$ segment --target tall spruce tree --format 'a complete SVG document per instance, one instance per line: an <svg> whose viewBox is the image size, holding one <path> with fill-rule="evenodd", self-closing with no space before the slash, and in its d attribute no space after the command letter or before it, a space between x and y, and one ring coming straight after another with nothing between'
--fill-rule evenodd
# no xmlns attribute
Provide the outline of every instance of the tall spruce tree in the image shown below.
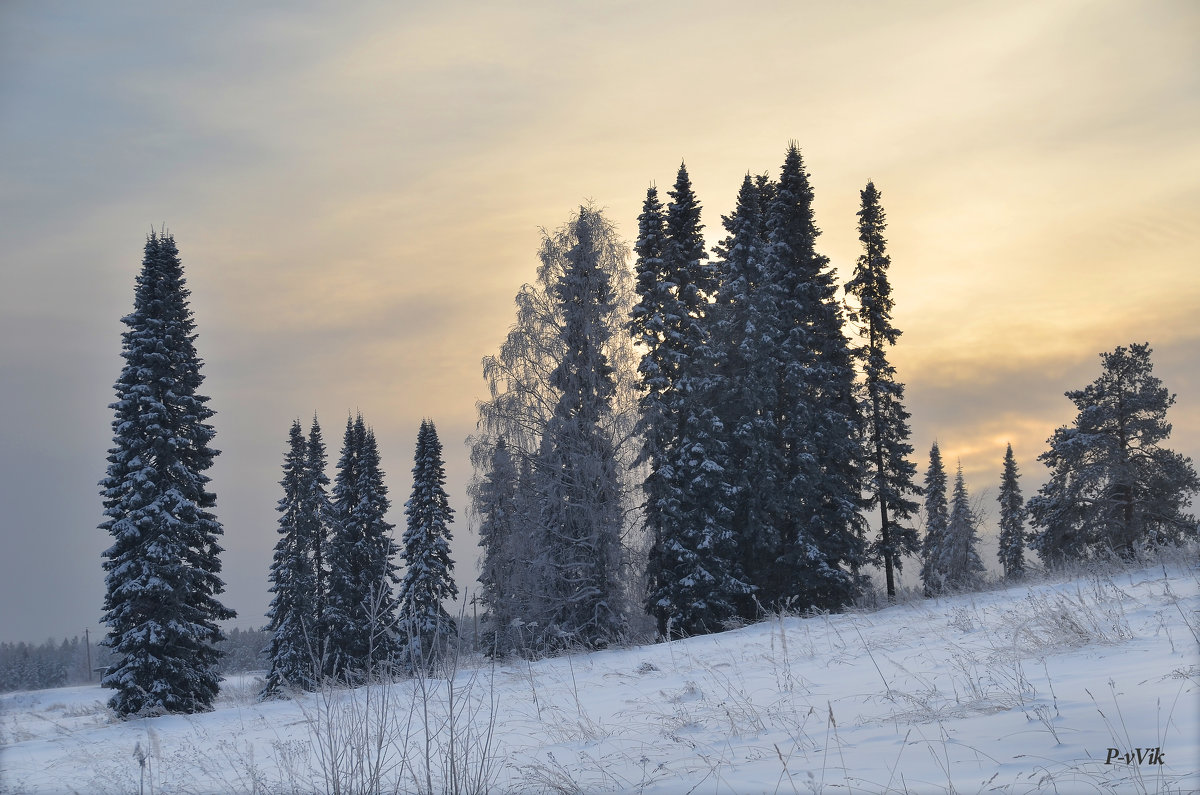
<svg viewBox="0 0 1200 795"><path fill-rule="evenodd" d="M452 511L445 488L445 473L440 442L433 422L426 419L420 424L414 458L412 495L405 505L407 524L403 537L403 557L406 567L399 589L398 610L403 659L410 668L427 670L434 665L447 641L457 633L455 621L445 609L444 603L459 596L453 577L453 562L450 557Z"/></svg>
<svg viewBox="0 0 1200 795"><path fill-rule="evenodd" d="M717 398L710 306L717 287L716 268L706 260L699 205L685 166L681 165L662 227L663 241L657 282L650 282L653 266L653 194L648 194L639 241L639 289L642 299L634 311L635 330L648 350L643 360L648 425L645 435L651 472L647 482L648 518L655 540L650 557L648 606L663 635L688 635L714 631L736 612L735 599L749 591L736 568L729 486L724 477L728 468L723 429L715 408ZM639 325L642 316L652 322Z"/></svg>
<svg viewBox="0 0 1200 795"><path fill-rule="evenodd" d="M813 192L797 145L789 146L775 196L768 209L766 224L768 238L767 277L777 288L775 358L777 366L776 420L783 463L781 518L782 547L776 577L762 589L772 601L790 600L802 607L833 609L849 603L862 591L864 577L857 572L865 560L865 530L863 489L864 457L854 385L855 374L829 259L816 251L817 229L812 208Z"/></svg>
<svg viewBox="0 0 1200 795"><path fill-rule="evenodd" d="M746 176L740 188L733 214L722 218L727 237L717 246L719 285L713 311L713 339L716 404L723 431L727 460L736 463L725 470L730 492L731 528L738 552L736 560L748 586L755 590L737 599L739 616L753 620L761 612L760 598L770 598L759 590L775 580L782 541L780 534L783 460L776 421L777 385L775 338L778 298L776 286L767 275L765 209L776 192L776 185L765 176Z"/></svg>
<svg viewBox="0 0 1200 795"><path fill-rule="evenodd" d="M1038 529L1030 544L1045 562L1053 564L1109 550L1130 558L1139 543L1169 543L1197 535L1196 518L1186 512L1191 496L1200 491L1200 481L1190 459L1161 446L1172 430L1165 416L1175 399L1154 374L1148 342L1101 354L1103 372L1085 389L1065 393L1079 411L1072 425L1058 428L1049 440L1050 449L1038 457L1051 471L1050 479L1028 503L1032 522Z"/></svg>
<svg viewBox="0 0 1200 795"><path fill-rule="evenodd" d="M1006 578L1017 579L1023 576L1025 570L1024 553L1026 542L1025 520L1026 510L1018 481L1019 474L1011 444L1007 444L998 499L1000 506L999 526L1000 530L998 556Z"/></svg>
<svg viewBox="0 0 1200 795"><path fill-rule="evenodd" d="M287 688L314 689L319 675L319 648L315 643L319 587L311 541L305 536L304 515L307 489L312 482L308 470L308 445L298 418L292 424L289 436L289 447L284 459L282 486L285 494L278 502L278 536L268 579L271 584L269 591L274 594L267 615L271 641L268 649L269 669L262 695L266 697L280 696Z"/></svg>
<svg viewBox="0 0 1200 795"><path fill-rule="evenodd" d="M225 638L217 623L236 615L216 599L225 587L219 576L222 527L212 512L216 496L207 489L209 469L217 452L210 445L215 433L208 420L215 414L199 391L202 385L201 362L195 347L196 334L181 262L173 235L152 232L146 242L141 272L137 278L133 312L123 318L122 353L125 364L115 386L114 446L109 450L107 475L101 482L106 520L100 526L113 537L113 544L104 552L106 579L103 621L109 629L104 642L118 659L102 678L102 685L116 691L108 703L120 717L209 710L219 687L217 644Z"/></svg>
<svg viewBox="0 0 1200 795"><path fill-rule="evenodd" d="M617 388L606 350L611 329L605 321L615 298L607 269L602 265L605 241L613 235L601 213L583 206L548 255L562 258L562 277L554 286L554 295L561 309L565 355L550 374L550 382L559 395L544 431L535 470L540 482L540 518L547 558L546 581L548 602L553 612L542 630L547 645L576 643L591 647L605 646L625 632L619 565L622 510L620 475L614 442L605 429L605 416L610 413Z"/></svg>
<svg viewBox="0 0 1200 795"><path fill-rule="evenodd" d="M949 522L949 511L947 499L947 479L939 447L935 440L930 451L930 462L924 478L924 506L925 532L922 542L922 562L921 577L926 597L934 596L943 590L945 574L940 568L941 554Z"/></svg>
<svg viewBox="0 0 1200 795"><path fill-rule="evenodd" d="M361 681L394 662L398 651L396 603L392 587L398 582L395 560L398 549L392 537L393 526L384 520L389 503L374 435L360 415L348 420L333 489L331 517L332 531L326 557L329 568L327 601L325 607L326 673L351 681Z"/></svg>
<svg viewBox="0 0 1200 795"><path fill-rule="evenodd" d="M977 552L978 536L978 521L971 507L960 461L957 471L945 534L937 553L936 567L944 589L965 590L976 588L981 583L985 568Z"/></svg>
<svg viewBox="0 0 1200 795"><path fill-rule="evenodd" d="M844 290L857 300L857 308L850 313L850 320L858 325L862 343L854 352L863 365L863 406L868 448L868 507L879 509L880 536L869 545L867 552L869 561L884 567L888 599L894 600L896 592L893 570L901 570L903 556L916 554L920 549L916 531L904 523L916 513L918 505L912 496L919 496L920 490L914 483L916 467L908 458L913 453L908 422L910 415L903 406L904 385L896 380L896 371L887 358L887 347L894 345L902 333L892 325L893 303L888 275L890 259L886 251L886 217L873 182L869 182L861 193L858 229L864 252L858 259L854 275Z"/></svg>
<svg viewBox="0 0 1200 795"><path fill-rule="evenodd" d="M673 523L672 485L669 468L669 453L672 441L673 423L669 401L673 384L676 379L675 363L670 354L666 309L672 300L664 259L666 244L665 214L655 186L648 189L639 219L638 237L634 247L638 302L632 307L630 327L634 340L644 352L638 366L641 390L637 430L642 443L636 463L647 465L642 487L645 499L642 512L644 525L651 542L647 565L647 575L650 586L649 610L658 620L660 633L666 628L666 605L656 607L657 597L653 595L665 575L664 545Z"/></svg>

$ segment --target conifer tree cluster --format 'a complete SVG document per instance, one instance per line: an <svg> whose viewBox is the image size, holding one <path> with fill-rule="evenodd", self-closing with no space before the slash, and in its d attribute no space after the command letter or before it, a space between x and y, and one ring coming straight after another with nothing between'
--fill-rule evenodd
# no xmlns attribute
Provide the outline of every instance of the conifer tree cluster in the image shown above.
<svg viewBox="0 0 1200 795"><path fill-rule="evenodd" d="M1027 504L1023 501L1017 464L1011 444L1006 447L999 488L999 562L1006 579L1021 579L1026 571L1025 548L1036 552L1044 564L1051 567L1101 554L1133 558L1140 547L1174 544L1200 535L1196 518L1187 511L1191 498L1200 491L1200 481L1190 459L1161 446L1172 430L1165 414L1175 400L1153 373L1149 344L1142 343L1101 354L1102 374L1086 388L1065 393L1079 410L1073 425L1058 428L1048 441L1050 449L1038 457L1051 469L1050 479ZM927 596L948 588L967 588L976 586L984 569L973 549L978 521L968 502L960 465L952 508L946 513L944 469L935 443L927 475L922 578ZM1035 529L1026 531L1027 518Z"/></svg>
<svg viewBox="0 0 1200 795"><path fill-rule="evenodd" d="M861 192L857 227L863 250L839 300L835 272L817 244L813 189L798 147L792 144L777 177L745 175L711 257L704 241L700 202L682 163L665 205L652 185L644 197L630 271L628 250L601 211L584 205L561 228L543 235L536 280L518 293L516 320L498 354L483 360L490 398L480 403L479 433L472 440L472 508L478 520L483 638L493 655L544 653L573 645L602 648L651 619L663 639L706 633L775 609L839 609L864 593L867 565L881 568L890 600L905 557L919 556L925 596L979 587L985 570L977 550L980 524L959 463L949 498L940 447L934 442L922 486L917 486L903 386L888 354L897 341L881 193L871 181ZM132 311L126 318L104 497L107 645L114 661L103 680L120 717L208 710L217 692L222 622L235 614L221 604L220 526L206 473L217 455L182 266L172 235L152 232L146 243ZM324 678L363 683L383 669L431 670L458 629L445 604L456 597L442 445L431 420L419 425L402 551L386 518L390 505L375 434L360 414L348 419L334 478L326 476L326 448L315 416L306 436L298 419L289 428L270 584L267 696L316 687ZM1065 393L1079 411L1073 424L1056 429L1041 457L1051 478L1025 505L1012 446L1006 447L999 489L999 562L1007 579L1024 576L1026 545L1049 566L1108 552L1131 558L1143 544L1177 543L1200 532L1188 509L1200 483L1191 460L1161 446L1172 430L1165 416L1175 399L1153 374L1148 343L1101 354L1102 374L1084 389ZM923 536L911 526L922 497Z"/></svg>
<svg viewBox="0 0 1200 795"><path fill-rule="evenodd" d="M279 535L269 577L274 595L268 615L272 640L268 652L270 667L263 696L277 696L289 688L312 689L325 677L358 683L375 675L412 667L413 660L427 661L430 656L421 652L445 642L456 632L442 604L457 595L448 548L452 515L445 490L441 448L432 421L423 421L418 436L413 496L407 504L408 523L403 557L407 567L403 580L398 576L400 550L393 538L393 526L385 520L390 504L374 433L360 414L348 420L332 486L325 472L326 451L316 417L306 440L298 420L292 424L283 469L284 496L279 502Z"/></svg>
<svg viewBox="0 0 1200 795"><path fill-rule="evenodd" d="M390 506L374 434L360 415L348 421L331 493L332 509L328 548L325 557L329 570L324 616L326 647L324 657L325 674L353 681L367 677L381 665L388 666L395 662L399 649L394 587L399 581L395 559L399 550L392 536L393 526L384 519Z"/></svg>
<svg viewBox="0 0 1200 795"><path fill-rule="evenodd" d="M912 466L904 464L908 433L901 392L881 346L894 342L882 236L883 218L873 186L864 241L869 248L853 286L866 341L858 353L850 345L833 269L817 248L812 189L798 147L789 147L778 179L746 176L740 188L734 213L723 220L727 236L717 247L713 266L705 265L699 211L685 168L681 168L665 217L651 188L640 220L637 264L639 301L633 313L632 329L641 349L643 459L647 462L645 520L652 543L649 564L649 606L663 634L712 631L730 617L756 618L764 607L836 608L852 601L865 586L861 568L876 550L886 548L888 560L915 551L915 532L901 528L913 509ZM876 452L888 456L875 497L864 496L870 464L864 438L866 427L854 365L855 355L868 360L868 383L878 415ZM863 509L881 495L890 516L884 529L896 542L867 546Z"/></svg>
<svg viewBox="0 0 1200 795"><path fill-rule="evenodd" d="M985 569L977 550L979 521L970 503L969 494L965 484L961 462L959 463L949 504L946 498L946 476L938 446L935 442L931 450L930 463L925 480L926 533L922 549L923 563L921 575L926 596L931 596L950 591L972 590L981 584Z"/></svg>
<svg viewBox="0 0 1200 795"><path fill-rule="evenodd" d="M530 648L529 640L557 636L594 644L598 637L584 627L605 625L609 638L632 620L631 604L641 600L664 638L716 631L728 621L780 607L834 609L852 602L865 588L864 565L874 561L899 569L901 557L916 552L916 533L906 524L916 508L904 394L884 350L900 336L892 324L883 213L873 184L864 191L860 230L866 251L850 287L862 344L852 346L833 269L818 249L812 190L799 150L790 146L778 178L746 176L713 258L705 248L700 202L682 165L664 204L656 187L648 188L638 221L633 282L627 293L618 286L625 256L612 241L605 248L619 255L586 272L592 281L582 304L572 257L548 260L544 246L539 282L519 294L517 322L498 355L484 360L491 398L480 405L480 435L475 438L473 504L480 521L481 582L491 642L497 654ZM574 611L573 601L601 591L620 595L621 612ZM885 525L881 540L868 542L864 509L879 506ZM554 557L586 535L589 553L564 566ZM571 240L586 241L587 208L569 224ZM586 515L590 533L558 533L578 520ZM584 483L591 502L563 487ZM573 468L584 460L592 461L586 478ZM865 379L856 378L856 359L864 362Z"/></svg>
<svg viewBox="0 0 1200 795"><path fill-rule="evenodd" d="M277 507L280 514L277 542L269 577L274 595L268 615L272 639L269 651L270 667L263 695L278 695L285 687L312 689L326 676L358 679L395 653L393 584L395 544L390 540L391 525L382 520L388 504L373 433L360 415L348 420L332 493L326 473L326 451L319 423L315 416L307 440L297 419L291 427L282 483L284 494Z"/></svg>

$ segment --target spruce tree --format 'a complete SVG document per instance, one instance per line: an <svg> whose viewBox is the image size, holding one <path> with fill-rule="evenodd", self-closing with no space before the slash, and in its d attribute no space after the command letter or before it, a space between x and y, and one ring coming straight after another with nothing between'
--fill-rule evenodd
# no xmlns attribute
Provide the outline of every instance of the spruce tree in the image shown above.
<svg viewBox="0 0 1200 795"><path fill-rule="evenodd" d="M480 572L479 579L480 587L479 600L483 604L486 625L484 648L494 657L506 656L519 648L519 637L514 623L523 614L519 604L517 568L520 564L517 548L518 534L524 530L519 501L519 473L505 439L500 437L494 447L484 476L473 494L475 511L479 519Z"/></svg>
<svg viewBox="0 0 1200 795"><path fill-rule="evenodd" d="M791 600L803 607L833 609L849 603L860 593L865 579L857 572L865 560L865 522L862 514L864 465L852 358L843 329L843 315L837 298L834 275L827 258L816 251L817 229L812 208L813 192L797 146L790 145L782 168L777 193L769 206L766 225L768 238L767 277L777 288L775 361L777 365L776 423L783 462L781 518L782 547L776 579L763 589L773 601Z"/></svg>
<svg viewBox="0 0 1200 795"><path fill-rule="evenodd" d="M106 519L100 527L113 537L113 544L104 552L106 577L103 621L109 629L104 642L117 658L102 679L102 685L116 691L108 703L120 717L209 710L219 687L217 643L224 639L217 622L235 617L216 597L225 589L219 576L222 527L212 512L216 496L207 489L209 469L218 451L209 446L216 432L208 421L215 414L200 391L203 381L200 359L195 348L196 333L180 259L173 235L152 233L146 241L142 270L137 278L133 312L123 318L122 353L125 364L115 386L114 446L109 450L107 475L101 482Z"/></svg>
<svg viewBox="0 0 1200 795"><path fill-rule="evenodd" d="M358 461L365 430L361 436L357 434L353 418L348 417L340 456L336 463L330 506L330 534L326 557L329 568L324 616L325 653L323 661L325 675L349 678L359 668L365 655L365 643L362 639L362 614L364 596L355 571L364 564L359 526L353 519L354 512L361 499L359 493Z"/></svg>
<svg viewBox="0 0 1200 795"><path fill-rule="evenodd" d="M747 174L740 187L734 212L722 219L728 236L717 246L719 285L713 311L714 391L728 460L735 463L725 470L730 491L731 529L738 551L736 562L747 584L757 592L777 578L775 574L782 543L780 534L783 460L776 421L777 375L775 340L778 291L766 271L765 206L776 193L776 186L764 176L754 178ZM743 594L738 600L738 614L749 621L758 617L764 592Z"/></svg>
<svg viewBox="0 0 1200 795"><path fill-rule="evenodd" d="M551 646L575 643L590 647L605 646L625 632L619 565L622 512L620 477L614 441L606 432L604 418L610 411L617 388L606 350L611 329L605 322L615 298L607 269L601 265L604 242L613 235L607 221L595 210L584 206L555 245L553 256L562 258L562 277L554 286L554 297L561 309L565 355L550 374L550 382L559 395L544 431L535 470L539 480L540 522L547 558L545 601L553 611L543 628L543 642Z"/></svg>
<svg viewBox="0 0 1200 795"><path fill-rule="evenodd" d="M893 569L901 570L903 556L916 554L920 548L916 531L904 523L917 511L917 502L911 498L921 492L914 482L916 467L908 458L914 450L909 440L908 412L903 407L904 385L896 380L896 370L887 359L887 348L895 344L901 332L892 325L891 313L894 305L888 275L890 259L886 251L886 217L873 182L860 192L859 237L865 252L858 259L854 276L845 288L846 293L855 297L858 307L850 313L850 320L858 324L862 343L854 353L862 364L863 413L867 435L869 508L877 508L880 516L880 535L867 549L868 560L884 567L888 599L894 600L896 593Z"/></svg>
<svg viewBox="0 0 1200 795"><path fill-rule="evenodd" d="M922 544L922 566L921 575L925 596L930 597L943 591L945 573L940 569L941 551L944 543L949 522L949 511L947 499L947 479L939 447L935 440L930 451L930 462L924 478L924 506L925 532Z"/></svg>
<svg viewBox="0 0 1200 795"><path fill-rule="evenodd" d="M938 554L936 566L944 588L956 590L967 590L977 588L982 581L985 568L977 552L978 536L978 520L971 508L960 461L957 471L946 529Z"/></svg>
<svg viewBox="0 0 1200 795"><path fill-rule="evenodd" d="M1172 543L1197 534L1196 518L1186 512L1191 496L1200 491L1200 481L1190 459L1161 446L1172 430L1165 416L1175 399L1154 374L1148 342L1101 354L1103 372L1085 389L1065 393L1079 411L1072 425L1058 428L1049 440L1050 449L1038 457L1051 471L1050 479L1029 502L1030 517L1037 530L1030 543L1044 561L1053 564L1106 551L1132 558L1139 543Z"/></svg>
<svg viewBox="0 0 1200 795"><path fill-rule="evenodd" d="M714 368L716 357L711 345L713 319L709 310L717 285L716 270L706 259L699 205L685 166L681 165L665 217L658 282L648 283L653 259L648 242L654 239L654 232L639 235L639 288L642 298L633 316L637 327L641 309L646 317L660 320L660 329L646 323L640 341L648 346L642 369L646 380L644 405L654 419L646 434L648 449L652 446L648 515L655 540L651 551L648 605L663 635L687 635L714 631L736 611L734 600L748 590L736 568L729 486L725 480L727 447L715 406L720 398ZM651 229L653 194L648 196L642 229Z"/></svg>
<svg viewBox="0 0 1200 795"><path fill-rule="evenodd" d="M270 665L263 693L264 697L278 696L290 687L313 690L319 672L315 664L318 654L314 641L316 626L316 600L319 592L312 549L302 529L306 487L312 482L308 475L308 446L298 419L290 427L289 448L284 460L282 486L285 494L278 502L278 538L269 575L273 596L267 616L271 641L268 651Z"/></svg>
<svg viewBox="0 0 1200 795"><path fill-rule="evenodd" d="M1003 469L998 498L1000 506L999 529L1000 527L998 556L1006 578L1017 579L1023 576L1025 568L1024 555L1026 533L1024 524L1026 511L1018 481L1019 475L1011 444L1008 443L1003 463Z"/></svg>
<svg viewBox="0 0 1200 795"><path fill-rule="evenodd" d="M395 560L398 549L391 535L394 527L383 519L389 506L374 433L366 427L361 413L353 420L348 419L341 456L338 462L332 498L331 535L326 557L329 566L328 591L325 609L326 641L326 673L351 681L361 681L393 662L398 650L394 586L398 581Z"/></svg>
<svg viewBox="0 0 1200 795"><path fill-rule="evenodd" d="M664 209L655 186L650 186L638 222L638 236L634 248L635 253L636 289L639 301L632 307L630 327L634 340L644 352L638 366L641 392L637 430L642 443L636 463L647 465L642 487L645 499L642 512L644 527L651 540L647 574L652 593L665 575L664 544L675 520L672 514L672 486L668 466L673 427L669 397L676 376L675 363L669 353L668 325L665 313L671 297L663 256L666 240ZM652 597L648 603L649 612L658 619L660 632L665 631L666 617L664 609L656 607L657 597Z"/></svg>
<svg viewBox="0 0 1200 795"><path fill-rule="evenodd" d="M328 491L330 481L326 473L327 453L318 419L314 413L306 445L305 469L297 527L300 539L311 559L313 586L313 612L309 634L309 644L317 658L324 658L326 651L326 623L324 615L328 589L328 574L325 557L329 541L332 508Z"/></svg>
<svg viewBox="0 0 1200 795"><path fill-rule="evenodd" d="M444 607L444 601L458 597L458 590L453 578L453 562L450 557L452 511L445 488L445 474L441 446L433 421L423 420L419 429L414 459L412 495L405 505L407 524L403 537L403 557L406 567L399 589L399 626L404 660L410 668L428 670L435 662L444 645L457 631L456 624Z"/></svg>

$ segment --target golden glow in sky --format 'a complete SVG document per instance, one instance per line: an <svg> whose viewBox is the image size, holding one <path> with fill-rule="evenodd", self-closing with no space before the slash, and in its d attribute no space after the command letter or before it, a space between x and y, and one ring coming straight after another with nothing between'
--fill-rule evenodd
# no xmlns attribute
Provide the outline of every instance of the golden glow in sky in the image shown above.
<svg viewBox="0 0 1200 795"><path fill-rule="evenodd" d="M1178 398L1172 448L1200 456L1200 182L1200 6L1189 0L1125 2L517 2L513 3L217 4L184 6L127 2L63 11L32 1L0 5L0 275L0 411L4 542L25 552L0 561L0 641L76 633L98 618L101 589L98 481L111 435L110 390L119 370L119 318L129 310L144 234L163 221L175 233L189 281L222 455L212 473L225 532L227 599L248 626L262 623L280 465L291 419L320 412L334 458L346 412L361 410L379 437L397 522L402 520L416 431L422 416L433 418L446 449L461 584L471 586L475 543L467 524L465 446L484 387L478 361L496 349L513 319L512 296L534 274L540 227L557 227L580 202L592 198L630 239L647 185L669 188L681 159L689 166L712 245L744 173L777 172L790 139L799 143L814 186L821 247L844 277L859 253L854 219L862 186L874 179L888 215L896 325L905 333L892 357L907 390L919 470L935 437L951 469L960 456L973 494L996 488L1005 444L1012 441L1029 497L1044 476L1036 457L1053 429L1074 416L1062 393L1096 377L1099 351L1149 340L1159 375ZM11 606L49 582L54 592L37 615Z"/></svg>

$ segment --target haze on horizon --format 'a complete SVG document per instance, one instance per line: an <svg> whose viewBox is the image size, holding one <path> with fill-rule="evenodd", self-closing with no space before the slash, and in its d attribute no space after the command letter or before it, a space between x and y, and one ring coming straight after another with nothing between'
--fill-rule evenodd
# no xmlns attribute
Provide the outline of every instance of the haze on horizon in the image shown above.
<svg viewBox="0 0 1200 795"><path fill-rule="evenodd" d="M378 435L396 523L401 526L418 423L430 416L445 445L460 586L473 586L475 538L469 529L467 437L484 391L479 359L495 351L513 320L512 295L533 276L541 227L556 228L581 201L594 200L630 241L647 185L666 190L685 159L701 202L711 247L744 173L777 172L789 139L799 142L815 189L821 249L845 277L859 253L854 214L868 178L883 191L900 343L892 356L907 390L919 470L935 437L949 465L961 457L972 493L994 495L1006 442L1013 443L1029 497L1046 473L1036 460L1053 428L1072 420L1074 407L1061 395L1096 378L1100 351L1149 340L1158 376L1177 395L1170 448L1200 458L1200 188L1200 7L1190 2L924 2L900 4L605 2L592 4L366 3L334 9L315 2L261 9L229 2L174 8L146 2L68 6L19 0L0 5L0 517L0 642L97 632L103 588L100 497L124 314L129 312L145 234L163 223L176 235L187 274L221 455L211 473L224 531L226 599L243 627L263 625L281 463L290 421L319 413L333 456L348 412L362 411Z"/></svg>

